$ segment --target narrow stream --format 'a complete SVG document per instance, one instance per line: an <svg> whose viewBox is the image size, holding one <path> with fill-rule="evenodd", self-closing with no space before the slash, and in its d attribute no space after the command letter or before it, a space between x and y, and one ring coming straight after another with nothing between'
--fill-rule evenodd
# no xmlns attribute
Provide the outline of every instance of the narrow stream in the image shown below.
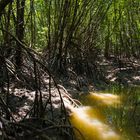
<svg viewBox="0 0 140 140"><path fill-rule="evenodd" d="M111 116L104 114L103 110L105 109L105 105L107 107L115 107L121 104L121 98L117 95L115 95L107 93L90 93L90 94L86 96L82 99L85 106L83 106L79 108L74 108L73 111L72 116L71 114L70 120L73 126L75 126L81 133L81 134L77 131L75 131L77 140L118 140L124 140L122 136L120 135L118 130L112 125L111 124Z"/></svg>

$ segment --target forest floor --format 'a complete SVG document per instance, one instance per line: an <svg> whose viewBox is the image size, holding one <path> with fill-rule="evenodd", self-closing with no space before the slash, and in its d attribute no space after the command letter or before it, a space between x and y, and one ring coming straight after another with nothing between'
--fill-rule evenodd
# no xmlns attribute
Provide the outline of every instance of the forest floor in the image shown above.
<svg viewBox="0 0 140 140"><path fill-rule="evenodd" d="M90 80L83 76L79 76L77 77L73 76L67 79L66 80L65 76L58 80L57 79L58 84L61 84L56 88L51 80L52 87L51 85L51 89L47 88L41 88L40 92L41 92L42 95L43 105L46 105L46 114L45 119L49 119L54 118L57 123L57 125L61 123L59 122L62 117L62 113L64 113L63 109L62 108L62 103L63 101L66 110L66 114L67 116L71 113L71 108L80 106L80 102L73 98L77 98L80 94L84 93L85 94L95 90L103 90L109 87L110 84L119 84L127 87L128 86L140 86L140 63L138 60L132 61L128 60L124 61L124 60L120 61L119 63L112 59L109 60L105 60L101 62L100 63L100 69L101 71L104 75L107 80L107 82L101 81L92 84ZM16 121L17 122L23 121L25 118L29 118L30 117L30 113L33 109L34 101L36 95L36 91L25 87L19 86L19 84L13 84L15 85L11 85L9 90L10 94L9 99L9 104L12 115ZM43 78L44 83L48 88L49 84L49 79L48 75L44 75ZM53 134L52 131L50 135L49 133L49 137L53 138ZM57 88L59 88L61 95L60 95L58 90ZM50 90L51 92L51 100L50 97ZM66 139L61 137L60 139ZM34 123L35 127L38 123L35 125Z"/></svg>
<svg viewBox="0 0 140 140"><path fill-rule="evenodd" d="M140 85L140 62L137 60L133 60L133 62L130 58L129 60L119 60L119 62L114 62L114 60L109 60L102 64L100 65L104 67L102 68L105 69L106 73L106 78L111 82L115 82L119 84L121 84L125 86L129 86L133 85L135 86Z"/></svg>
<svg viewBox="0 0 140 140"><path fill-rule="evenodd" d="M121 85L125 87L138 86L140 86L140 61L138 60L121 60L117 61L116 59L112 58L111 58L108 60L104 59L103 61L98 61L97 63L99 66L100 72L103 76L105 78L96 80L87 79L87 77L83 76L74 77L74 76L69 80L62 80L62 83L61 83L69 92L70 93L75 97L78 96L75 94L83 93L87 93L91 91L101 91L105 90L111 86L116 85Z"/></svg>

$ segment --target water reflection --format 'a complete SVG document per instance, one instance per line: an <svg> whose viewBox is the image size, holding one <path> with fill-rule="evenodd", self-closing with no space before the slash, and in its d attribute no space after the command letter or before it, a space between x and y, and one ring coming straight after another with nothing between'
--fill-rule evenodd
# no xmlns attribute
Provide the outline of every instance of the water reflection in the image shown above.
<svg viewBox="0 0 140 140"><path fill-rule="evenodd" d="M109 93L90 93L87 97L88 101L90 102L91 101L92 103L92 100L99 104L104 105L114 106L114 104L120 104L121 103L121 99L120 96L111 94Z"/></svg>
<svg viewBox="0 0 140 140"><path fill-rule="evenodd" d="M75 108L71 117L70 118L71 123L77 128L78 128L83 135L85 139L86 140L120 140L120 136L106 123L106 119L100 112L97 108L85 107L81 107L79 108ZM78 132L76 134L78 140L82 140L82 138Z"/></svg>

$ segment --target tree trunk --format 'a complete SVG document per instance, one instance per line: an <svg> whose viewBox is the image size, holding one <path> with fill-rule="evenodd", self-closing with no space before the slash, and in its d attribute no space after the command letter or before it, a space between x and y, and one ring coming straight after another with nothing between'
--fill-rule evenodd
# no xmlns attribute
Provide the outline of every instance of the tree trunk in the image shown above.
<svg viewBox="0 0 140 140"><path fill-rule="evenodd" d="M0 19L2 15L2 13L5 8L12 0L1 0L0 3Z"/></svg>
<svg viewBox="0 0 140 140"><path fill-rule="evenodd" d="M16 35L20 42L21 41L22 43L24 36L24 14L25 0L19 1L21 0L17 0L17 18L16 31ZM22 49L19 43L17 41L16 53L15 58L17 71L18 70L21 68L22 64Z"/></svg>

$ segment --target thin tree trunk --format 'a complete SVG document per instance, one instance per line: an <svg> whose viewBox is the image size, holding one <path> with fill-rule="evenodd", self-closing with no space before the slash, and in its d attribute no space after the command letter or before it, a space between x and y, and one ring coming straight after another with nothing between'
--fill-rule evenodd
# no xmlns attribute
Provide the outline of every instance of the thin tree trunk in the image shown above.
<svg viewBox="0 0 140 140"><path fill-rule="evenodd" d="M16 35L18 39L22 42L24 37L24 12L25 0L19 1L21 0L17 0L17 20L16 31ZM16 63L16 67L18 71L21 67L22 65L22 50L19 43L17 43L16 52L15 59Z"/></svg>

